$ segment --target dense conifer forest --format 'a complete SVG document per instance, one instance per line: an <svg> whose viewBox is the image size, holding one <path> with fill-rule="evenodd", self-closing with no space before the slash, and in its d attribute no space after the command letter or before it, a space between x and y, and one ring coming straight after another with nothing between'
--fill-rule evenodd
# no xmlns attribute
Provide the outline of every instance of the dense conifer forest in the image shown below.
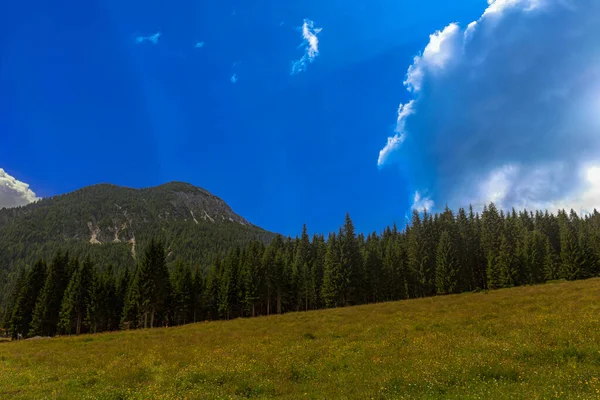
<svg viewBox="0 0 600 400"><path fill-rule="evenodd" d="M401 230L395 226L386 228L382 233L357 234L349 214L339 232L309 237L305 226L300 237L294 239L277 236L267 244L257 240L216 255L211 266L202 269L197 263L179 261L168 267L166 249L160 240L150 240L133 266L121 266L89 256L79 259L59 249L50 260L41 259L18 270L18 276L9 296L10 302L1 322L13 338L102 332L114 330L177 325L208 320L238 318L407 299L421 297L535 284L557 279L576 280L600 275L600 212L583 215L562 210L555 215L547 212L510 211L506 214L491 203L479 213L461 208L456 214L448 208L437 214L413 212L411 221Z"/></svg>

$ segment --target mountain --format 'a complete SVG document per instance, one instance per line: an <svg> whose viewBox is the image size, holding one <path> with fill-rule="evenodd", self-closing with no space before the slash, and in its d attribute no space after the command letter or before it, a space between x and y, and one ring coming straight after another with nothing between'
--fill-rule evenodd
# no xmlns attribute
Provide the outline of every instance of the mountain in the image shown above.
<svg viewBox="0 0 600 400"><path fill-rule="evenodd" d="M107 184L92 185L70 193L41 200L23 207L0 210L0 270L12 270L15 265L21 263L29 264L41 257L48 258L60 247L82 257L89 254L117 267L134 263L138 249L153 237L158 237L166 244L169 254L168 262L182 260L191 264L207 265L219 254L236 245L243 245L255 239L267 242L275 235L253 225L233 211L223 200L204 189L186 183L172 182L156 187L136 189Z"/></svg>

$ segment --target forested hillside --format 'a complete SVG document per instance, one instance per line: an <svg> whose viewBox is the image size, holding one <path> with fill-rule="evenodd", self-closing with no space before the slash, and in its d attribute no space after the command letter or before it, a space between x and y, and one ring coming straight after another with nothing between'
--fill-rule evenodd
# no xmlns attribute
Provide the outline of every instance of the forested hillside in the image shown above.
<svg viewBox="0 0 600 400"><path fill-rule="evenodd" d="M84 259L89 256L99 270L103 271L110 267L118 275L126 269L133 270L139 256L152 238L160 239L165 246L167 264L172 265L179 260L195 267L205 268L212 265L218 254L225 254L229 248L245 245L253 240L268 243L274 235L250 223L235 213L224 201L205 190L186 183L172 182L157 187L142 189L134 189L105 184L86 187L71 193L41 200L20 208L0 209L0 315L6 315L10 295L21 271L30 270L36 261L53 259L59 248L71 258Z"/></svg>
<svg viewBox="0 0 600 400"><path fill-rule="evenodd" d="M387 301L542 283L557 279L576 280L600 275L600 212L580 217L574 212L561 211L556 215L540 212L515 211L505 214L490 203L480 215L470 210L460 209L456 215L448 208L441 214L413 213L412 221L402 230L389 226L381 234L357 235L349 215L337 233L309 237L305 226L301 237L294 239L277 236L267 245L257 239L244 246L231 248L224 257L217 257L206 271L192 262L179 261L170 269L167 264L167 251L161 242L152 239L133 268L98 268L99 262L90 257L82 259L60 252L47 262L41 261L22 271L11 295L4 321L14 336L52 335L143 327L174 325L209 319L226 319Z"/></svg>

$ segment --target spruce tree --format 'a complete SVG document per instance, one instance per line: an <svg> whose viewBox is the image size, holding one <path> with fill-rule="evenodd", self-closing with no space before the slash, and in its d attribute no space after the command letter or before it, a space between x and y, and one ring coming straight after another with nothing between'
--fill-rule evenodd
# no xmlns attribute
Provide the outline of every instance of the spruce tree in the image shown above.
<svg viewBox="0 0 600 400"><path fill-rule="evenodd" d="M561 276L563 279L572 280L580 279L582 276L582 264L583 262L576 235L572 226L563 211L562 216L559 216L560 221L561 267Z"/></svg>
<svg viewBox="0 0 600 400"><path fill-rule="evenodd" d="M530 282L534 284L542 283L545 279L544 269L547 256L546 254L547 248L547 238L538 230L534 230L528 237L529 245L527 246L529 251L528 259L530 274Z"/></svg>
<svg viewBox="0 0 600 400"><path fill-rule="evenodd" d="M458 286L458 280L460 271L456 249L449 232L446 229L441 235L437 248L436 257L436 289L438 294L454 294Z"/></svg>
<svg viewBox="0 0 600 400"><path fill-rule="evenodd" d="M340 301L342 306L349 304L359 304L361 297L361 288L363 279L362 272L362 257L360 252L359 243L355 231L354 226L349 214L347 212L345 220L344 226L339 237L341 252L341 281L340 283L341 297Z"/></svg>
<svg viewBox="0 0 600 400"><path fill-rule="evenodd" d="M170 295L171 291L169 274L166 264L166 258L163 246L153 238L145 251L142 260L138 265L131 285L124 313L124 318L130 322L134 322L133 325L138 325L133 320L139 319L144 328L155 327L155 320L167 323L167 314Z"/></svg>
<svg viewBox="0 0 600 400"><path fill-rule="evenodd" d="M519 273L516 254L514 246L506 235L502 233L501 240L500 249L497 260L500 277L500 285L503 287L511 287L517 285Z"/></svg>
<svg viewBox="0 0 600 400"><path fill-rule="evenodd" d="M310 266L312 263L311 245L306 225L303 225L302 233L300 238L296 240L297 244L294 255L293 267L294 285L298 292L295 294L296 310L308 310L311 287L311 277Z"/></svg>
<svg viewBox="0 0 600 400"><path fill-rule="evenodd" d="M343 288L342 283L343 278L341 260L341 247L335 234L330 234L327 246L327 251L325 261L323 280L323 284L321 290L321 296L324 300L325 306L329 308L343 305L342 300L342 292Z"/></svg>
<svg viewBox="0 0 600 400"><path fill-rule="evenodd" d="M92 276L92 264L89 255L83 263L74 263L73 266L74 271L71 278L64 295L61 307L59 326L59 332L66 334L70 334L74 332L78 336L81 332L82 325L87 314L89 303Z"/></svg>
<svg viewBox="0 0 600 400"><path fill-rule="evenodd" d="M56 335L63 296L68 284L67 277L68 256L59 249L49 266L45 281L36 303L30 330L29 335L34 336L38 335L45 336L51 336Z"/></svg>
<svg viewBox="0 0 600 400"><path fill-rule="evenodd" d="M254 241L249 244L242 266L242 277L244 288L244 297L243 299L246 313L251 316L256 316L262 294L264 290L266 280L263 273L262 264L263 249L261 243Z"/></svg>
<svg viewBox="0 0 600 400"><path fill-rule="evenodd" d="M191 269L183 264L184 263L180 261L175 264L173 272L171 276L172 280L171 284L172 290L172 310L174 319L173 323L178 325L188 323L192 319L194 281L191 273Z"/></svg>
<svg viewBox="0 0 600 400"><path fill-rule="evenodd" d="M589 278L597 275L598 269L598 260L594 251L592 244L590 240L591 235L582 228L579 233L578 244L581 260L581 278Z"/></svg>
<svg viewBox="0 0 600 400"><path fill-rule="evenodd" d="M46 280L47 266L41 259L34 264L32 269L28 272L24 283L20 290L15 302L12 313L10 323L11 336L14 340L19 336L27 337L31 327L34 311L37 300Z"/></svg>
<svg viewBox="0 0 600 400"><path fill-rule="evenodd" d="M368 284L368 294L366 297L366 301L374 303L383 300L383 297L381 291L383 283L382 274L383 263L382 261L380 243L376 233L368 235L365 246L364 255L363 269L365 272L365 279Z"/></svg>
<svg viewBox="0 0 600 400"><path fill-rule="evenodd" d="M87 306L85 318L85 324L93 334L103 330L105 319L105 310L107 298L104 289L103 283L97 273L92 272L90 275ZM93 271L92 267L89 268Z"/></svg>
<svg viewBox="0 0 600 400"><path fill-rule="evenodd" d="M494 289L500 287L500 272L498 266L498 257L501 243L500 242L504 223L503 218L493 202L488 207L485 206L482 214L481 225L482 230L481 239L483 251L486 259L487 271L486 270L487 285L490 289Z"/></svg>
<svg viewBox="0 0 600 400"><path fill-rule="evenodd" d="M545 280L557 280L560 276L560 258L551 243L550 239L546 237L545 254L544 269L543 274Z"/></svg>

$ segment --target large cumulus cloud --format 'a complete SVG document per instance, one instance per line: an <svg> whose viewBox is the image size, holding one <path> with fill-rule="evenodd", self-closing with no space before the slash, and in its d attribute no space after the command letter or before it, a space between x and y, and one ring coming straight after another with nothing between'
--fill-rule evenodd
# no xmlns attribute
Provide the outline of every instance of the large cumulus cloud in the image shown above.
<svg viewBox="0 0 600 400"><path fill-rule="evenodd" d="M29 187L29 185L16 179L4 171L4 169L0 168L0 209L26 205L39 199Z"/></svg>
<svg viewBox="0 0 600 400"><path fill-rule="evenodd" d="M409 68L404 81L410 99L400 106L397 129L380 153L378 163L381 168L403 158L409 161L417 191L429 193L428 202L453 206L480 205L492 200L504 207L550 208L565 207L587 211L600 205L600 51L598 32L600 25L600 0L496 0L489 3L481 18L465 27L453 23L430 36L430 42Z"/></svg>

